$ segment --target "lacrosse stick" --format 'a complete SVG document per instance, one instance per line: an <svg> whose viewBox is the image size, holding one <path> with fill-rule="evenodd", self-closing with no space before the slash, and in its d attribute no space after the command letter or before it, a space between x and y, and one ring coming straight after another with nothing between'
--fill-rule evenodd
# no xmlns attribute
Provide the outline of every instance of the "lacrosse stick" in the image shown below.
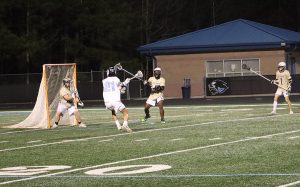
<svg viewBox="0 0 300 187"><path fill-rule="evenodd" d="M78 98L78 103L77 104L81 107L83 108L84 106L84 104L81 100L77 89L73 87L71 89L72 96L74 99Z"/></svg>
<svg viewBox="0 0 300 187"><path fill-rule="evenodd" d="M115 71L120 70L124 69L123 68L120 63L116 64L114 67Z"/></svg>
<svg viewBox="0 0 300 187"><path fill-rule="evenodd" d="M136 78L143 81L141 78L143 78L143 75L142 71L139 70L134 76L129 79L130 80L134 79L135 78Z"/></svg>
<svg viewBox="0 0 300 187"><path fill-rule="evenodd" d="M133 76L130 80L136 78L142 81L143 81L145 80L141 79L143 77L143 73L140 71L138 71L135 75L132 73L123 68L120 63L119 63L115 65L114 68L116 70L121 70Z"/></svg>
<svg viewBox="0 0 300 187"><path fill-rule="evenodd" d="M287 91L289 90L285 88L284 88L278 84L276 83L264 76L251 69L248 65L244 64L242 64L242 68L252 72L268 81L272 84L276 85L281 88Z"/></svg>
<svg viewBox="0 0 300 187"><path fill-rule="evenodd" d="M142 76L143 78L143 73L139 70L134 76L130 78L126 78L126 79L123 83L124 86L127 86L131 80L136 78L140 80L141 80Z"/></svg>

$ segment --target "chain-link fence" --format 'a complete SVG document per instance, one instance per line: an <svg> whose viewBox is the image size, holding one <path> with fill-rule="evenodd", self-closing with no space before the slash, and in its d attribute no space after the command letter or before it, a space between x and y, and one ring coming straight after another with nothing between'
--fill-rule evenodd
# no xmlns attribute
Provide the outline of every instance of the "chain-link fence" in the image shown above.
<svg viewBox="0 0 300 187"><path fill-rule="evenodd" d="M42 77L42 73L32 73L30 74L0 74L0 103L14 103L35 102L37 97L38 91ZM103 100L102 93L103 88L102 84L102 80L106 77L106 71L77 72L77 83L80 96L82 100ZM129 87L126 93L122 95L122 99L133 99L145 97L145 87L140 80L131 80ZM129 76L120 70L117 74L121 81L123 81Z"/></svg>

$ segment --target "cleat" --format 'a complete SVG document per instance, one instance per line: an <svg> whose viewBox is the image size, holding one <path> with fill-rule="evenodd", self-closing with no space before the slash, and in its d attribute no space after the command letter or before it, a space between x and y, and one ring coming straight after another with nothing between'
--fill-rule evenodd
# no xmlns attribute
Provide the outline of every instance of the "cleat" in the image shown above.
<svg viewBox="0 0 300 187"><path fill-rule="evenodd" d="M141 122L146 122L150 117L150 115L146 115L142 120L141 118Z"/></svg>
<svg viewBox="0 0 300 187"><path fill-rule="evenodd" d="M82 128L86 128L86 125L82 123L78 125L80 126L78 127Z"/></svg>
<svg viewBox="0 0 300 187"><path fill-rule="evenodd" d="M78 101L78 107L79 105L82 109L84 107L84 103L80 101L79 103Z"/></svg>
<svg viewBox="0 0 300 187"><path fill-rule="evenodd" d="M133 131L127 126L121 126L129 133L131 133Z"/></svg>
<svg viewBox="0 0 300 187"><path fill-rule="evenodd" d="M290 111L289 114L293 114L293 111Z"/></svg>
<svg viewBox="0 0 300 187"><path fill-rule="evenodd" d="M51 129L54 129L58 127L58 125L54 124L51 126Z"/></svg>
<svg viewBox="0 0 300 187"><path fill-rule="evenodd" d="M167 122L165 120L161 120L161 124L165 124Z"/></svg>
<svg viewBox="0 0 300 187"><path fill-rule="evenodd" d="M269 114L274 115L277 113L274 111L273 111Z"/></svg>

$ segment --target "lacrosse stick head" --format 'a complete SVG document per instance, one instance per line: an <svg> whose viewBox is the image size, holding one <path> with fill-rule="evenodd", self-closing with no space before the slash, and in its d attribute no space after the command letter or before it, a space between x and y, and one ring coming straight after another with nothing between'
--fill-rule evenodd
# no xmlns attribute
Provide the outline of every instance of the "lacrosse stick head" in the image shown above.
<svg viewBox="0 0 300 187"><path fill-rule="evenodd" d="M117 63L114 67L115 71L120 70L122 70L123 69L121 64L119 63Z"/></svg>
<svg viewBox="0 0 300 187"><path fill-rule="evenodd" d="M251 69L248 65L244 64L243 63L242 68L250 71L250 69Z"/></svg>
<svg viewBox="0 0 300 187"><path fill-rule="evenodd" d="M143 78L143 74L142 71L139 70L136 74L135 77L139 78Z"/></svg>

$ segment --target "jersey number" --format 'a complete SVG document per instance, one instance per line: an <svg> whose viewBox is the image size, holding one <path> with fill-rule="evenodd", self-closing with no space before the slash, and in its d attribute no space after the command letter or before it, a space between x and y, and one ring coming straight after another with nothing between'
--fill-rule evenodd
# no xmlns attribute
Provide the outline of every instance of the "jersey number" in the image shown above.
<svg viewBox="0 0 300 187"><path fill-rule="evenodd" d="M114 82L105 82L104 87L104 92L114 92L116 90L116 86Z"/></svg>

